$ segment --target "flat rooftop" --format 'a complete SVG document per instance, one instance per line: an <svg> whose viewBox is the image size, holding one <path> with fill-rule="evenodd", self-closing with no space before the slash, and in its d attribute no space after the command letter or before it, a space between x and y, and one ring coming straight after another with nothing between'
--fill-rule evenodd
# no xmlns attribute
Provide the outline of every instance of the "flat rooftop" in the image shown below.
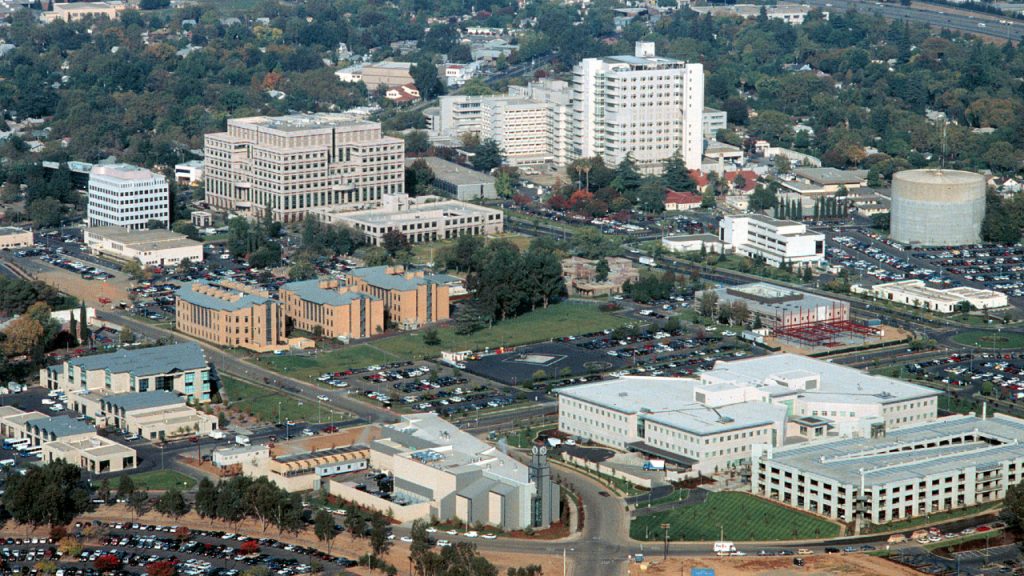
<svg viewBox="0 0 1024 576"><path fill-rule="evenodd" d="M440 201L413 204L399 210L382 208L366 210L345 212L342 217L348 220L368 224L393 224L437 218L452 217L463 217L499 213L501 211L454 200L442 200Z"/></svg>
<svg viewBox="0 0 1024 576"><path fill-rule="evenodd" d="M106 226L102 227L89 227L84 230L90 238L101 239L119 243L139 251L147 251L178 248L183 247L201 247L202 243L188 238L184 235L165 229L143 230L130 230L115 226Z"/></svg>
<svg viewBox="0 0 1024 576"><path fill-rule="evenodd" d="M133 392L111 395L103 399L106 403L127 412L143 409L177 406L184 406L185 402L184 398L173 392L162 390L157 391L139 392Z"/></svg>
<svg viewBox="0 0 1024 576"><path fill-rule="evenodd" d="M153 172L148 169L128 164L107 164L105 165L95 165L90 171L90 176L102 176L114 179L130 181L162 180L166 180L165 176Z"/></svg>
<svg viewBox="0 0 1024 576"><path fill-rule="evenodd" d="M266 116L259 116L231 119L227 122L237 125L246 125L257 126L285 132L309 130L321 128L350 128L357 127L370 128L379 127L379 123L357 119L354 115L345 113L313 113L311 114L294 114L274 117Z"/></svg>
<svg viewBox="0 0 1024 576"><path fill-rule="evenodd" d="M370 285L387 290L399 290L403 291L414 290L418 285L433 284L446 284L459 281L459 279L451 275L426 273L422 275L414 275L415 269L406 269L400 273L393 272L393 267L383 265L379 266L353 269L347 273L352 276L360 278Z"/></svg>
<svg viewBox="0 0 1024 576"><path fill-rule="evenodd" d="M85 370L108 370L114 374L129 372L139 376L166 374L177 371L185 371L205 368L207 364L201 348L195 343L189 342L148 348L124 349L110 353L76 358L68 361L68 365L73 367L77 366Z"/></svg>
<svg viewBox="0 0 1024 576"><path fill-rule="evenodd" d="M406 167L411 167L416 160L424 160L434 173L435 178L456 186L465 185L494 184L495 180L493 176L435 157L424 157L422 158L406 158Z"/></svg>
<svg viewBox="0 0 1024 576"><path fill-rule="evenodd" d="M793 170L793 174L798 177L803 178L820 185L829 185L860 184L867 179L868 170L844 170L828 167L801 167Z"/></svg>
<svg viewBox="0 0 1024 576"><path fill-rule="evenodd" d="M1024 458L1024 420L998 414L988 419L967 415L956 415L888 431L884 438L852 438L814 442L773 449L772 462L831 479L839 484L860 485L862 469L866 486L878 486L946 475L955 470L972 467L982 470L999 468L1004 461ZM962 442L924 449L925 444L958 437Z"/></svg>
<svg viewBox="0 0 1024 576"><path fill-rule="evenodd" d="M66 415L37 418L24 421L29 426L39 428L40 432L44 432L48 435L52 435L58 438L95 432L95 427Z"/></svg>

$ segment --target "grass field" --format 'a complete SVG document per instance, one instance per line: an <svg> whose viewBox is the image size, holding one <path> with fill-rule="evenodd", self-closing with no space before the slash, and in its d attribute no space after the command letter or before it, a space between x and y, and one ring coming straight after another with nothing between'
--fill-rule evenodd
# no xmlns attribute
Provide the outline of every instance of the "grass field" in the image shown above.
<svg viewBox="0 0 1024 576"><path fill-rule="evenodd" d="M393 356L366 344L360 344L341 348L328 352L322 352L312 356L294 355L284 355L280 356L270 355L262 357L261 361L268 365L271 369L293 377L305 380L314 379L322 373L330 371L339 371L351 368L363 368L372 365L390 362L397 359Z"/></svg>
<svg viewBox="0 0 1024 576"><path fill-rule="evenodd" d="M820 518L784 507L748 494L734 492L710 493L704 504L675 509L634 519L631 524L630 533L634 539L659 540L663 538L662 523L670 523L669 536L670 540L707 541L719 540L721 528L726 540L741 541L784 540L806 538L821 538L838 536L839 526Z"/></svg>
<svg viewBox="0 0 1024 576"><path fill-rule="evenodd" d="M964 517L999 508L1001 503L988 504L911 518L907 520L879 525L867 524L861 529L865 533L871 533L897 531L909 531L921 526L928 526Z"/></svg>
<svg viewBox="0 0 1024 576"><path fill-rule="evenodd" d="M439 241L416 244L412 246L412 263L426 265L439 262L445 250L449 248L455 244L455 240L441 240ZM514 244L521 250L526 250L532 240L530 237L513 233L496 235L495 238L508 241Z"/></svg>
<svg viewBox="0 0 1024 576"><path fill-rule="evenodd" d="M953 336L952 340L957 343L965 346L978 347L980 352L986 349L1011 349L1024 348L1024 334L1009 332L994 333L990 332L975 330L969 330Z"/></svg>
<svg viewBox="0 0 1024 576"><path fill-rule="evenodd" d="M305 402L289 395L228 376L222 376L222 384L230 401L231 407L248 414L264 422L273 423L286 420L312 422L317 422L319 416L325 422L344 420L348 415L344 412L323 408L319 410L316 402Z"/></svg>
<svg viewBox="0 0 1024 576"><path fill-rule="evenodd" d="M193 488L196 484L196 480L179 472L171 470L156 470L152 471L136 474L130 476L138 488L146 490L167 490L175 486L183 490L188 490Z"/></svg>
<svg viewBox="0 0 1024 576"><path fill-rule="evenodd" d="M680 489L675 489L670 493L664 496L658 498L654 498L650 500L641 500L636 503L636 508L639 509L657 506L665 503L685 500L689 494L689 490L684 488Z"/></svg>
<svg viewBox="0 0 1024 576"><path fill-rule="evenodd" d="M439 356L442 350L479 350L509 345L518 345L546 341L555 337L579 334L614 328L627 324L627 320L599 310L596 304L576 302L564 302L539 309L516 318L497 323L492 327L467 335L457 335L451 327L444 327L437 330L442 344L434 346L425 345L421 334L416 333L397 336L376 341L375 346L400 358L417 360Z"/></svg>

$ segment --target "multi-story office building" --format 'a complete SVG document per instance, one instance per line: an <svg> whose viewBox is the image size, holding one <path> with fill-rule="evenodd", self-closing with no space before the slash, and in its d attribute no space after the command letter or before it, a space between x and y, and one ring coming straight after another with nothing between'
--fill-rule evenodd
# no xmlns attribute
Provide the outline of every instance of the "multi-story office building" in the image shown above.
<svg viewBox="0 0 1024 576"><path fill-rule="evenodd" d="M794 221L782 220L758 214L747 214L735 216L726 216L720 221L719 236L726 248L752 258L763 258L768 264L778 267L788 264L799 266L818 265L824 261L825 251L825 234L808 231L806 225Z"/></svg>
<svg viewBox="0 0 1024 576"><path fill-rule="evenodd" d="M90 172L88 190L88 225L93 227L106 226L117 226L133 230L144 230L151 219L161 222L164 228L169 227L170 209L170 199L168 182L164 176L146 169L126 164L95 165Z"/></svg>
<svg viewBox="0 0 1024 576"><path fill-rule="evenodd" d="M50 389L61 390L69 393L69 405L77 411L70 396L72 392L119 394L162 390L175 392L190 402L209 402L211 393L209 368L201 348L194 342L146 348L125 349L110 353L72 359L40 369L40 383Z"/></svg>
<svg viewBox="0 0 1024 576"><path fill-rule="evenodd" d="M426 324L447 320L449 316L449 283L459 282L457 278L438 274L428 274L421 270L408 270L401 266L378 266L355 269L346 273L346 284L355 290L382 299L389 324L404 329L413 329Z"/></svg>
<svg viewBox="0 0 1024 576"><path fill-rule="evenodd" d="M285 349L285 316L278 301L271 299L267 294L245 292L247 287L232 283L223 283L219 286L203 281L195 281L184 285L176 291L176 329L183 333L221 346L243 348L257 352L271 352Z"/></svg>
<svg viewBox="0 0 1024 576"><path fill-rule="evenodd" d="M890 430L936 419L938 390L883 377L865 374L858 370L791 354L778 355L721 363L698 379L631 377L559 389L559 431L619 449L636 451L708 474L749 463L753 443L780 446L787 437L799 437L804 440L827 436L876 436Z"/></svg>
<svg viewBox="0 0 1024 576"><path fill-rule="evenodd" d="M777 448L764 444L753 446L751 488L753 493L841 521L880 524L924 516L997 501L1005 497L1008 488L1024 480L1024 420L1004 415L979 418L972 414L951 416L890 431L884 435L868 438L831 439Z"/></svg>
<svg viewBox="0 0 1024 576"><path fill-rule="evenodd" d="M382 299L356 291L335 279L315 280L292 282L282 285L279 292L285 315L293 324L295 328L311 333L319 326L325 338L366 338L381 333L384 328L384 303Z"/></svg>
<svg viewBox="0 0 1024 576"><path fill-rule="evenodd" d="M226 132L206 134L204 177L207 201L212 207L260 216L269 208L275 221L292 222L302 220L310 209L335 206L358 207L375 206L385 193L395 193L404 191L404 142L400 139L383 136L379 123L353 119L350 115L316 113L274 117L254 117L229 119Z"/></svg>
<svg viewBox="0 0 1024 576"><path fill-rule="evenodd" d="M456 238L465 235L483 235L498 234L503 231L503 211L431 195L413 197L403 194L385 194L381 207L368 210L338 212L320 209L314 212L314 216L324 222L344 224L361 233L366 244L378 246L383 244L385 235L392 230L400 231L410 243L417 243Z"/></svg>
<svg viewBox="0 0 1024 576"><path fill-rule="evenodd" d="M719 130L723 130L727 129L727 112L708 107L703 108L702 127L703 137L708 140L715 140Z"/></svg>
<svg viewBox="0 0 1024 576"><path fill-rule="evenodd" d="M615 166L630 154L643 172L659 173L665 160L678 152L689 169L700 169L703 143L704 76L703 65L656 56L654 42L637 42L634 55L584 59L573 68L571 158L601 156L607 165Z"/></svg>

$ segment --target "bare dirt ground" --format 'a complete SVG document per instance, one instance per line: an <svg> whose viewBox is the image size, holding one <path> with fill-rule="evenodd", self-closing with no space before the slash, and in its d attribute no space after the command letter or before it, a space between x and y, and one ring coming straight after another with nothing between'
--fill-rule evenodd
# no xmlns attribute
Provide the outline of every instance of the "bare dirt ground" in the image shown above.
<svg viewBox="0 0 1024 576"><path fill-rule="evenodd" d="M685 576L690 574L690 569L695 567L714 568L716 576L797 576L820 575L863 576L909 576L918 574L916 571L884 559L865 555L855 554L804 557L807 564L803 567L793 566L793 559L789 557L757 558L748 557L742 558L670 558L667 563L652 562L645 571L631 565L630 575L646 574L659 575Z"/></svg>
<svg viewBox="0 0 1024 576"><path fill-rule="evenodd" d="M78 275L62 269L54 268L48 271L37 273L36 278L58 288L61 291L74 296L90 305L99 309L107 306L99 303L99 298L103 297L110 299L112 303L128 300L127 281L121 275L111 280L102 281L98 280L84 280Z"/></svg>
<svg viewBox="0 0 1024 576"><path fill-rule="evenodd" d="M824 351L826 348L818 347L813 348L800 346L793 342L788 340L783 340L772 337L765 337L765 343L770 346L779 346L783 352L802 354ZM884 336L873 342L884 343L891 343L904 340L913 335L910 332L890 326L880 326L879 328L884 330ZM854 342L849 345L826 349L834 353L840 353L845 349L854 348L863 344ZM870 344L873 341L865 341Z"/></svg>
<svg viewBox="0 0 1024 576"><path fill-rule="evenodd" d="M374 426L361 426L354 428L341 430L337 433L325 434L307 438L303 437L284 442L276 442L271 452L275 456L303 453L359 444L367 445L372 441L380 438L380 429Z"/></svg>

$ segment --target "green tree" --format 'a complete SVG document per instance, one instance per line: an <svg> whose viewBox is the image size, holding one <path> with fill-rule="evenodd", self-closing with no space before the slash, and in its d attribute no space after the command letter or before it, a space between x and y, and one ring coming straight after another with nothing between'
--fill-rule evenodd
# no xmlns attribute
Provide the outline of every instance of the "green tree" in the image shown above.
<svg viewBox="0 0 1024 576"><path fill-rule="evenodd" d="M597 261L595 269L595 278L598 282L602 282L607 281L610 270L607 260L608 259L602 258Z"/></svg>
<svg viewBox="0 0 1024 576"><path fill-rule="evenodd" d="M328 554L330 554L333 543L340 532L335 523L333 515L323 508L319 508L313 516L314 532L319 541L326 544Z"/></svg>
<svg viewBox="0 0 1024 576"><path fill-rule="evenodd" d="M709 187L704 192L701 197L701 208L707 209L711 209L717 207L717 200L714 191L713 187Z"/></svg>
<svg viewBox="0 0 1024 576"><path fill-rule="evenodd" d="M161 495L154 507L156 511L166 516L172 517L176 520L188 512L191 508L178 487L172 487Z"/></svg>
<svg viewBox="0 0 1024 576"><path fill-rule="evenodd" d="M217 518L217 513L218 487L208 478L204 476L200 480L198 484L195 499L195 508L198 515L203 518Z"/></svg>
<svg viewBox="0 0 1024 576"><path fill-rule="evenodd" d="M392 532L386 518L381 514L378 513L373 515L370 521L370 529L369 540L374 561L371 568L376 564L375 560L380 560L390 549L393 543L388 537Z"/></svg>
<svg viewBox="0 0 1024 576"><path fill-rule="evenodd" d="M172 226L172 231L184 235L193 240L200 241L202 237L197 227L187 220L181 220L176 222Z"/></svg>
<svg viewBox="0 0 1024 576"><path fill-rule="evenodd" d="M682 159L678 150L666 161L663 172L662 181L664 186L678 192L687 191L696 191L696 185L689 171L686 167Z"/></svg>
<svg viewBox="0 0 1024 576"><path fill-rule="evenodd" d="M633 195L640 187L642 179L636 167L635 162L631 154L627 154L615 169L615 176L611 183L612 187L621 194L628 197Z"/></svg>
<svg viewBox="0 0 1024 576"><path fill-rule="evenodd" d="M289 279L292 281L297 281L308 280L316 278L316 269L307 258L299 258L293 262L288 272Z"/></svg>
<svg viewBox="0 0 1024 576"><path fill-rule="evenodd" d="M427 132L420 130L409 130L403 137L405 144L406 153L418 154L423 153L430 149L430 142Z"/></svg>
<svg viewBox="0 0 1024 576"><path fill-rule="evenodd" d="M51 228L59 226L62 220L62 207L60 201L51 197L36 199L27 205L27 212L32 218L36 225L41 228Z"/></svg>
<svg viewBox="0 0 1024 576"><path fill-rule="evenodd" d="M504 161L503 154L497 142L492 139L488 139L481 142L480 146L476 149L475 154L472 160L473 167L477 170L484 172L488 172L502 165Z"/></svg>
<svg viewBox="0 0 1024 576"><path fill-rule="evenodd" d="M48 525L52 526L65 525L72 521L75 517L91 508L90 491L81 474L81 469L62 460L58 460L41 466L30 466L25 475L15 474L8 477L2 499L5 508L17 522L37 526Z"/></svg>

